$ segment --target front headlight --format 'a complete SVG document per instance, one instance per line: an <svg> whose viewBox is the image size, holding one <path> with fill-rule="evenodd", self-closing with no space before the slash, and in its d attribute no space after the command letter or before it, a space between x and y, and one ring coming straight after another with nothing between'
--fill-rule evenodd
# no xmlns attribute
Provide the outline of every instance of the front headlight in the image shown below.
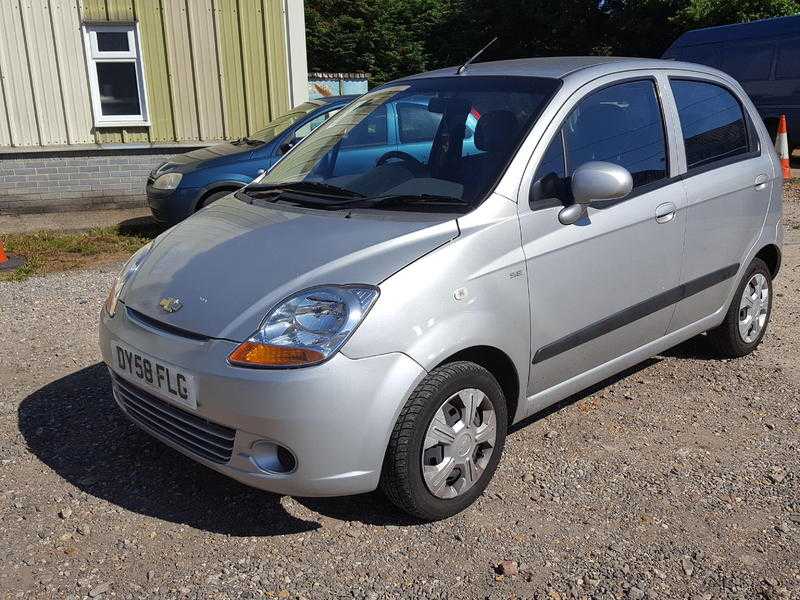
<svg viewBox="0 0 800 600"><path fill-rule="evenodd" d="M361 285L322 286L309 289L289 297L272 309L257 332L235 349L229 356L229 363L238 366L269 368L307 366L324 362L339 350L356 329L378 297L379 291L377 287Z"/></svg>
<svg viewBox="0 0 800 600"><path fill-rule="evenodd" d="M152 185L155 189L166 190L173 190L177 188L182 178L182 173L172 172L170 173L166 173L156 178Z"/></svg>
<svg viewBox="0 0 800 600"><path fill-rule="evenodd" d="M139 268L146 258L150 251L152 246L152 241L141 248L131 256L117 276L107 298L105 305L106 311L112 318L115 314L119 298L122 290L125 284Z"/></svg>

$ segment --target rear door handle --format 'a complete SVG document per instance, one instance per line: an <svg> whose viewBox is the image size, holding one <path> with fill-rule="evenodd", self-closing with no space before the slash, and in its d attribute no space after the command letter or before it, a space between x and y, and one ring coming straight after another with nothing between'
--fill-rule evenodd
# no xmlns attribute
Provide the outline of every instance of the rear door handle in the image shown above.
<svg viewBox="0 0 800 600"><path fill-rule="evenodd" d="M656 221L661 224L667 223L674 218L676 209L676 205L671 202L667 202L659 205L656 209L655 212Z"/></svg>
<svg viewBox="0 0 800 600"><path fill-rule="evenodd" d="M767 186L768 180L768 176L762 173L756 176L754 182L754 188L759 191L765 189Z"/></svg>

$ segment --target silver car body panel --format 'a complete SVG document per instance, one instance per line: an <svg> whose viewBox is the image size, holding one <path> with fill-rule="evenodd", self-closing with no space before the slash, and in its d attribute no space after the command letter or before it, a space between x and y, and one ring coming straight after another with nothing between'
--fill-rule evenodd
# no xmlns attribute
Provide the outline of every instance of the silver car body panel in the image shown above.
<svg viewBox="0 0 800 600"><path fill-rule="evenodd" d="M556 77L564 81L529 132L487 199L474 211L460 217L354 210L349 220L339 212L253 207L229 198L194 216L161 238L123 295L123 307L115 318L101 317L101 349L109 364L114 339L191 371L199 384L198 414L236 430L236 449L229 465L217 465L192 457L249 484L283 493L329 495L369 491L377 485L385 449L399 411L424 375L462 350L489 347L513 364L519 384L514 422L721 323L744 269L764 246L782 244L780 168L772 144L751 102L733 78L711 68L672 61L581 57L538 59L472 64L462 76L489 75ZM532 178L551 139L572 107L589 92L612 82L646 77L656 81L668 139L669 179L661 187L605 208L588 207L588 224L560 225L557 207L533 211L528 202ZM320 366L286 370L253 370L229 366L225 357L256 328L271 306L290 293L317 284L379 284L381 295L364 321L335 357ZM733 89L755 125L761 147L760 156L687 177L681 129L668 77L697 77ZM262 437L284 444L298 456L299 468L288 476L259 473L247 456L249 444ZM192 340L126 318L127 306L172 326L222 339ZM185 309L168 315L157 307L164 296L185 299ZM674 205L674 216L663 223L655 220L665 202ZM419 76L453 76L454 68Z"/></svg>
<svg viewBox="0 0 800 600"><path fill-rule="evenodd" d="M451 215L388 214L384 211L358 211L347 217L347 212L299 209L283 205L253 206L230 196L192 216L159 240L137 276L123 292L121 299L128 306L167 325L209 337L243 341L256 330L269 308L292 293L316 285L342 282L377 284L412 261L458 235L456 223ZM180 298L184 309L170 314L160 309L159 302L164 297ZM309 251L311 243L319 252Z"/></svg>

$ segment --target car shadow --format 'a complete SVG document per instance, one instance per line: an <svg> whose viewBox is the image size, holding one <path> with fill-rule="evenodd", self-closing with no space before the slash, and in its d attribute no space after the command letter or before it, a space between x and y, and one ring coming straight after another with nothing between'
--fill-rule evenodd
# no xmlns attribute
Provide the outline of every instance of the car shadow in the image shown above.
<svg viewBox="0 0 800 600"><path fill-rule="evenodd" d="M154 238L166 230L168 226L159 223L150 216L142 216L128 219L122 221L118 224L117 229L120 235L134 237Z"/></svg>
<svg viewBox="0 0 800 600"><path fill-rule="evenodd" d="M82 491L133 512L211 532L234 536L277 536L310 531L321 527L319 522L295 517L281 505L281 496L245 486L195 462L143 432L125 418L113 400L108 372L103 363L97 363L49 383L26 397L18 409L18 426L31 452L67 481ZM331 498L294 498L303 506L328 518L374 525L414 525L422 522L399 511L378 491L355 496ZM509 435L593 394L662 360L652 358L570 397L514 425ZM693 357L691 347L671 351L676 356Z"/></svg>
<svg viewBox="0 0 800 600"><path fill-rule="evenodd" d="M70 483L82 491L130 511L212 532L235 536L270 536L306 532L320 527L318 522L299 519L288 513L280 503L280 496L248 487L194 462L144 433L126 419L113 401L108 372L104 364L98 363L51 382L22 400L18 413L18 424L30 450L43 462Z"/></svg>

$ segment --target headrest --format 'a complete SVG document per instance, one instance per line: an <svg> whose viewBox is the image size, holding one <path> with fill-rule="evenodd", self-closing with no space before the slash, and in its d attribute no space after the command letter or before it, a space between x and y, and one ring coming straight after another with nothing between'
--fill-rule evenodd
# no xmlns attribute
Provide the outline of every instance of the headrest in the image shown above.
<svg viewBox="0 0 800 600"><path fill-rule="evenodd" d="M506 110L497 110L480 115L476 128L474 138L475 145L479 150L488 151L500 151L508 148L516 136L518 125L516 117L513 112Z"/></svg>

